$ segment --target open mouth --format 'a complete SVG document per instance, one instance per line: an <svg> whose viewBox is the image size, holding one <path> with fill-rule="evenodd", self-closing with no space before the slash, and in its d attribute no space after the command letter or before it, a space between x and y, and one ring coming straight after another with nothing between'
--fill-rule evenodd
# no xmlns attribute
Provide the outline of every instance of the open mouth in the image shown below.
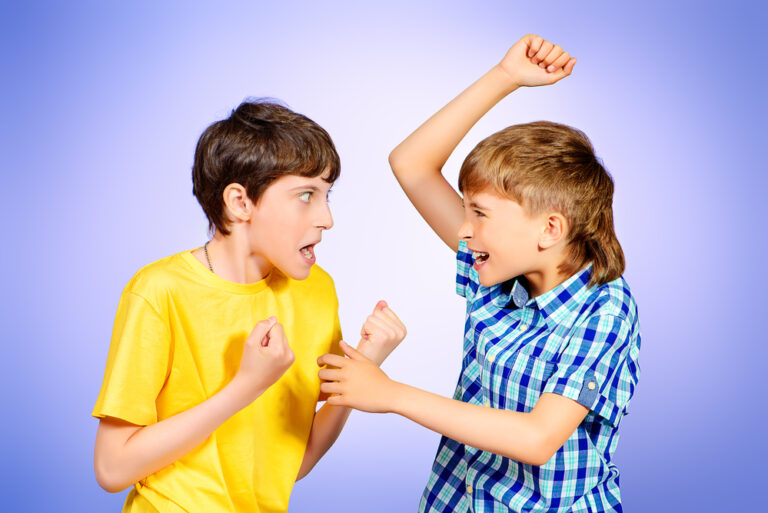
<svg viewBox="0 0 768 513"><path fill-rule="evenodd" d="M315 257L314 248L315 244L311 244L300 248L300 252L305 259L307 261L311 263L315 263Z"/></svg>
<svg viewBox="0 0 768 513"><path fill-rule="evenodd" d="M474 264L475 269L479 269L488 260L489 254L484 252L474 251L473 249L472 253L474 260Z"/></svg>

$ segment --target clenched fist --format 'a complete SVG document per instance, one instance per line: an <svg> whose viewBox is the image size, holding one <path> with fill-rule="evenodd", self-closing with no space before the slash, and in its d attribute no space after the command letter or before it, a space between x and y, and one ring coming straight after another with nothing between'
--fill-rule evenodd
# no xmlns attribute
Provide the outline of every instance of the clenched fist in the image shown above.
<svg viewBox="0 0 768 513"><path fill-rule="evenodd" d="M528 34L522 38L510 48L498 66L509 76L514 87L527 86L537 86L553 84L571 74L577 60L561 47L533 34Z"/></svg>
<svg viewBox="0 0 768 513"><path fill-rule="evenodd" d="M243 399L249 404L280 378L293 363L295 359L295 355L289 346L282 326L273 316L257 323L245 343L239 369L233 380L238 386L243 395Z"/></svg>
<svg viewBox="0 0 768 513"><path fill-rule="evenodd" d="M405 337L407 333L406 327L389 307L384 300L378 302L373 311L367 318L361 329L361 338L358 349L364 356L380 366L386 358L399 344Z"/></svg>

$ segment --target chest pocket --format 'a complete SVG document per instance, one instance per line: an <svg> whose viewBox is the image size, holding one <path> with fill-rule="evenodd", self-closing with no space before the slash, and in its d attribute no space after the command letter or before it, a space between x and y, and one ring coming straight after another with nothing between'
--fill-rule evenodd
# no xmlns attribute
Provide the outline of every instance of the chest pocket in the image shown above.
<svg viewBox="0 0 768 513"><path fill-rule="evenodd" d="M490 373L490 378L492 406L513 411L527 412L531 410L538 400L546 384L557 368L556 362L533 356L526 352L519 351L507 358L498 358L491 362L486 362L487 369Z"/></svg>

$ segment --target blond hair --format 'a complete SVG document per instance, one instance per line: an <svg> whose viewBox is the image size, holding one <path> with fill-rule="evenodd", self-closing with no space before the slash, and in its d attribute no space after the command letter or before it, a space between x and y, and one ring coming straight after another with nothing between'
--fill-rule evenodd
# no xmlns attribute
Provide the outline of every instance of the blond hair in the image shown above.
<svg viewBox="0 0 768 513"><path fill-rule="evenodd" d="M567 219L569 227L566 259L559 265L559 271L570 276L591 262L593 266L590 285L602 285L621 276L625 268L624 254L614 231L612 204L614 185L610 176L596 156L591 142L583 132L568 126L551 122L540 121L508 127L484 139L469 154L462 165L459 177L459 190L466 194L490 189L519 203L529 215L539 215L547 211L557 211Z"/></svg>

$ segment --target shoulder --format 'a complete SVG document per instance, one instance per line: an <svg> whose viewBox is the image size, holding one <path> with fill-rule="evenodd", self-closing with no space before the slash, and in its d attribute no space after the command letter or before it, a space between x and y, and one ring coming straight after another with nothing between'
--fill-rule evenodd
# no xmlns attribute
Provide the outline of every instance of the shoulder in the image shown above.
<svg viewBox="0 0 768 513"><path fill-rule="evenodd" d="M632 326L637 323L637 306L628 284L622 276L615 280L597 287L590 288L585 304L587 307L587 317L591 318L596 316L603 317L614 317Z"/></svg>
<svg viewBox="0 0 768 513"><path fill-rule="evenodd" d="M158 260L148 264L138 270L125 287L123 294L132 294L142 297L155 306L162 302L162 299L181 282L184 270L182 254L178 253Z"/></svg>

